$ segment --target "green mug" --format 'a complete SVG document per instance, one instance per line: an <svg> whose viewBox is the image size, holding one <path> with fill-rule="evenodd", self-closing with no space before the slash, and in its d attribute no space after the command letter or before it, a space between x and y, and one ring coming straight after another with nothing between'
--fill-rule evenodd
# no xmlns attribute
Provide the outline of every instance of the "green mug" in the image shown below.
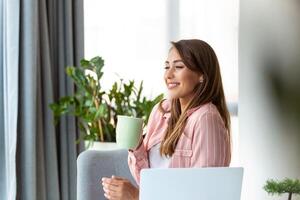
<svg viewBox="0 0 300 200"><path fill-rule="evenodd" d="M137 118L128 116L118 115L117 117L116 136L117 145L121 148L130 149L135 149L139 143L141 139L143 131L143 119L141 118Z"/></svg>

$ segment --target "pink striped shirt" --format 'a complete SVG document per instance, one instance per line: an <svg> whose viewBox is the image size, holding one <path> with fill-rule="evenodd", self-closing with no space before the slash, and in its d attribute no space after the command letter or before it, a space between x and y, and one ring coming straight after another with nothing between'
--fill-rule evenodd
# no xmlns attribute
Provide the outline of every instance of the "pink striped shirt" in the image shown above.
<svg viewBox="0 0 300 200"><path fill-rule="evenodd" d="M178 142L173 155L172 155L169 167L174 168L208 167L216 167L229 166L230 162L230 144L226 128L225 128L224 123L216 107L211 103L207 103L207 104L188 110L188 117L184 131ZM128 154L128 164L131 172L138 184L139 182L141 169L145 168L149 168L148 151L155 145L161 142L167 127L167 122L170 117L170 113L163 114L159 109L158 103L153 109L150 116L147 128L147 133L142 143L139 148ZM165 100L162 105L165 110L170 110L170 100Z"/></svg>

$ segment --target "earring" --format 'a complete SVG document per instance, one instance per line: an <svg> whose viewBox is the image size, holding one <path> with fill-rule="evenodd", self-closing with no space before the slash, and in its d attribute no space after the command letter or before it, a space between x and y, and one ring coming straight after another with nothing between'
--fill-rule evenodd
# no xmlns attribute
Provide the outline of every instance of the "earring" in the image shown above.
<svg viewBox="0 0 300 200"><path fill-rule="evenodd" d="M202 75L199 79L199 82L202 83L203 83L204 79Z"/></svg>

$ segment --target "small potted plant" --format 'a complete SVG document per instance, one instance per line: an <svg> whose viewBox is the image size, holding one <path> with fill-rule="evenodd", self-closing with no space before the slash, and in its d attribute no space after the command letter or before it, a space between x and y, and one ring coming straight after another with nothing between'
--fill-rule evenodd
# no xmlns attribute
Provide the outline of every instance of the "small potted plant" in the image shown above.
<svg viewBox="0 0 300 200"><path fill-rule="evenodd" d="M100 57L96 57L89 60L82 59L79 67L68 66L66 69L66 73L74 82L76 86L76 91L74 95L70 96L65 96L50 105L54 115L54 120L57 125L61 116L67 114L77 117L78 125L84 140L88 140L91 145L94 141L107 142L115 142L116 139L115 130L117 119L117 115L128 115L143 118L146 125L147 124L150 113L154 105L163 99L163 93L153 99L149 99L143 96L142 97L143 85L142 81L137 87L134 80L126 82L121 79L115 82L114 83L109 91L105 91L102 89L100 81L103 75L104 60Z"/></svg>
<svg viewBox="0 0 300 200"><path fill-rule="evenodd" d="M288 200L292 200L292 195L295 194L300 194L300 181L297 179L293 180L287 178L282 181L278 181L271 179L267 181L265 187L264 185L264 190L270 194L275 195L273 194L281 195L287 193L288 195Z"/></svg>

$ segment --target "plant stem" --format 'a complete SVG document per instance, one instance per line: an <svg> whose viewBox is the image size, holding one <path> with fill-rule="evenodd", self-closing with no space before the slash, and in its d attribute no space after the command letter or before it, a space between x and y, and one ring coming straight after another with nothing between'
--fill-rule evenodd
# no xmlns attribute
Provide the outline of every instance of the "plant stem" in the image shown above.
<svg viewBox="0 0 300 200"><path fill-rule="evenodd" d="M104 142L104 139L102 127L101 121L99 118L98 123L99 133L101 143L102 142ZM95 97L94 101L97 111L99 108L99 104L96 98Z"/></svg>
<svg viewBox="0 0 300 200"><path fill-rule="evenodd" d="M292 200L292 193L289 193L288 200Z"/></svg>

